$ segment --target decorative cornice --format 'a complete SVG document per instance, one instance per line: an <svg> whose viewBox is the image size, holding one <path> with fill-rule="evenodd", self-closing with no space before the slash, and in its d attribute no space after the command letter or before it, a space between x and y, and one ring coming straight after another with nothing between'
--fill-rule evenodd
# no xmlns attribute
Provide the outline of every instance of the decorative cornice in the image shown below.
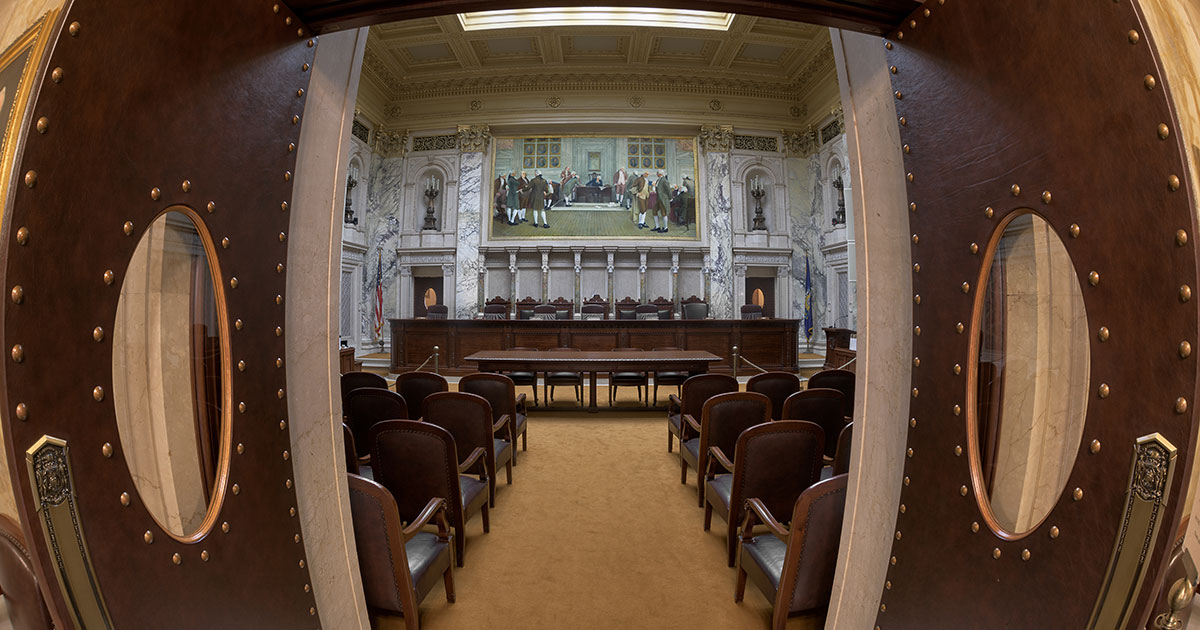
<svg viewBox="0 0 1200 630"><path fill-rule="evenodd" d="M459 125L457 131L459 142L459 149L461 153L487 152L491 138L490 127L486 125Z"/></svg>
<svg viewBox="0 0 1200 630"><path fill-rule="evenodd" d="M409 130L405 129L392 130L380 127L375 133L372 148L375 152L386 158L391 157L402 157L406 155L409 135Z"/></svg>
<svg viewBox="0 0 1200 630"><path fill-rule="evenodd" d="M809 126L809 128L802 130L783 130L782 132L785 151L787 155L805 157L817 152L819 145L817 138L816 130L814 126Z"/></svg>
<svg viewBox="0 0 1200 630"><path fill-rule="evenodd" d="M743 79L731 77L703 77L664 75L652 77L637 72L619 73L581 72L566 73L526 74L493 73L488 75L418 81L383 80L392 98L401 101L414 101L432 98L544 91L565 92L625 91L635 85L642 94L657 92L692 94L707 96L748 97L794 101L809 86L802 80L785 82Z"/></svg>
<svg viewBox="0 0 1200 630"><path fill-rule="evenodd" d="M700 128L699 137L699 142L701 147L707 152L729 152L732 147L732 143L734 134L732 125L704 125Z"/></svg>

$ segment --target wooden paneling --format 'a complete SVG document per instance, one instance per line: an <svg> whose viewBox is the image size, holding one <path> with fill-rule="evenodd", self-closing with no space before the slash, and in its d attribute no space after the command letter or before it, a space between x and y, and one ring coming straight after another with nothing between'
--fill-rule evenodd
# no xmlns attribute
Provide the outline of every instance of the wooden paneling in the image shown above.
<svg viewBox="0 0 1200 630"><path fill-rule="evenodd" d="M649 350L656 347L676 347L692 350L703 350L723 358L711 368L719 372L729 372L732 347L737 344L749 358L765 369L797 371L797 346L800 323L795 320L602 320L598 321L456 320L397 319L390 322L393 345L391 371L397 373L415 369L431 354L433 345L441 346L440 367L444 373L452 375L471 373L476 366L462 358L479 351L527 347L543 350L558 347L574 347L584 351L605 351L620 347L633 347Z"/></svg>

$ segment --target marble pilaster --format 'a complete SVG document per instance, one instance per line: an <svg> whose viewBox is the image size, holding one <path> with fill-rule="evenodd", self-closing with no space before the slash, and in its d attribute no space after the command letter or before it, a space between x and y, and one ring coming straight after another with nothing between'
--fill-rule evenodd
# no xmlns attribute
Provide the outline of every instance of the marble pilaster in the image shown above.
<svg viewBox="0 0 1200 630"><path fill-rule="evenodd" d="M707 298L712 316L716 318L735 318L732 270L733 242L730 192L731 188L730 155L727 150L706 150L704 157L705 192L709 211L709 240L710 246L707 277L708 281Z"/></svg>
<svg viewBox="0 0 1200 630"><path fill-rule="evenodd" d="M648 302L647 289L647 280L646 276L647 268L647 258L648 252L644 250L639 250L639 264L638 271L639 275L638 292L637 297L640 303L644 304Z"/></svg>
<svg viewBox="0 0 1200 630"><path fill-rule="evenodd" d="M457 222L455 229L457 235L456 264L458 270L454 314L457 319L472 319L483 307L478 301L480 261L480 243L482 203L481 189L484 153L480 152L468 152L460 154L460 169L458 179L458 199Z"/></svg>

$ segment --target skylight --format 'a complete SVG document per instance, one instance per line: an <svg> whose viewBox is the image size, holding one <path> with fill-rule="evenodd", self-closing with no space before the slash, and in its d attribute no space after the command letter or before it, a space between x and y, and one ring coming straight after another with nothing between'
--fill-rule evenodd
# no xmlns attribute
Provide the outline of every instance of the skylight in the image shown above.
<svg viewBox="0 0 1200 630"><path fill-rule="evenodd" d="M735 14L694 10L651 8L616 7L558 7L552 8L520 9L459 13L458 17L465 31L563 26L591 27L602 26L637 27L656 27L728 31Z"/></svg>

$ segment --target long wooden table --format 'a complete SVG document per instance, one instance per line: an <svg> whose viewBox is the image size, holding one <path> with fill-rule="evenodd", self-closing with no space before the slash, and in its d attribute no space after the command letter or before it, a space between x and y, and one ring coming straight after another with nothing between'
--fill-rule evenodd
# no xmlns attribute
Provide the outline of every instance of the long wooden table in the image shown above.
<svg viewBox="0 0 1200 630"><path fill-rule="evenodd" d="M722 359L708 368L713 372L732 373L732 346L738 346L742 356L767 370L798 371L798 338L801 328L800 321L785 319L732 320L720 319L688 320L459 320L391 319L390 323L391 335L391 372L400 373L416 369L432 354L434 345L439 347L439 369L444 375L459 376L477 370L477 365L465 359L475 352L526 347L544 350L559 347L573 347L583 351L604 351L625 347L639 348L648 351L658 347L673 347L708 352Z"/></svg>
<svg viewBox="0 0 1200 630"><path fill-rule="evenodd" d="M589 374L589 412L594 413L599 411L596 401L597 372L630 372L685 371L693 375L707 372L711 364L721 361L720 357L705 351L615 351L561 352L497 350L475 352L466 357L466 361L478 364L479 371L489 372L514 371L547 372L579 372Z"/></svg>

